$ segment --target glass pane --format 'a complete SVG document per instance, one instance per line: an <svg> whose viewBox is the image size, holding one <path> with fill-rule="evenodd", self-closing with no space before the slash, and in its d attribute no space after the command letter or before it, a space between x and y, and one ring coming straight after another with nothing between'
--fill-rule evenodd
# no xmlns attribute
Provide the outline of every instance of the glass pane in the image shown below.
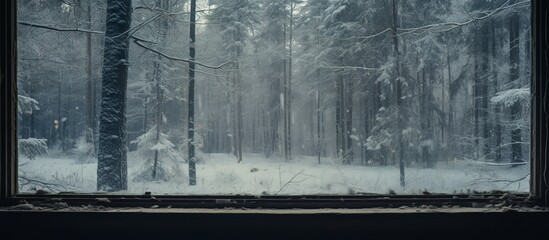
<svg viewBox="0 0 549 240"><path fill-rule="evenodd" d="M362 0L198 0L193 11L194 1L178 0L102 1L80 0L51 1L41 0L18 0L18 82L19 192L82 192L108 191L123 194L224 194L276 195L331 194L386 194L467 193L497 190L529 192L530 98L530 1Z"/></svg>

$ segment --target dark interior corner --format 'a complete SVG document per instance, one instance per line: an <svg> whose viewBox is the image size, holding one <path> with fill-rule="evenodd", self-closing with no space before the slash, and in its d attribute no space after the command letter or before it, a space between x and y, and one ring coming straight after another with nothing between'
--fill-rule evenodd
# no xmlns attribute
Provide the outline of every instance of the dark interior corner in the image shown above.
<svg viewBox="0 0 549 240"><path fill-rule="evenodd" d="M15 128L12 120L16 118L16 110L9 105L15 99L16 91L11 91L15 72L15 65L12 61L15 53L14 0L1 2L0 26L1 30L0 49L1 80L0 85L0 204L0 239L188 239L381 239L522 239L529 238L548 239L548 229L549 211L545 210L549 198L546 184L549 177L541 170L547 168L547 115L546 111L548 87L547 82L549 63L547 45L549 2L542 0L532 0L533 11L532 20L533 70L532 91L533 95L532 114L533 133L532 140L532 167L531 190L534 201L533 206L521 207L514 205L503 208L396 208L345 209L345 204L338 209L301 210L297 209L276 210L235 208L217 209L118 208L92 207L69 207L53 210L49 208L13 208L16 204L27 203L14 200L15 193L12 179L15 173L11 156L15 155Z"/></svg>

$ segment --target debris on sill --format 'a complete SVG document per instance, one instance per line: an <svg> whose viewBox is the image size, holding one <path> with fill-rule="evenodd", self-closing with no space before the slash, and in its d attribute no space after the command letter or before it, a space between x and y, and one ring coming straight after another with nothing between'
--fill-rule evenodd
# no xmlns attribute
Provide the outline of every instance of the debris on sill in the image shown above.
<svg viewBox="0 0 549 240"><path fill-rule="evenodd" d="M34 205L27 203L22 203L20 204L4 208L4 210L16 210L33 211L41 210L43 209L39 207L35 207Z"/></svg>
<svg viewBox="0 0 549 240"><path fill-rule="evenodd" d="M382 209L392 212L394 211L419 212L436 212L443 211L459 212L460 208L466 211L476 211L475 208L479 211L494 212L500 211L504 213L515 212L549 212L549 207L545 207L536 205L537 200L531 196L526 197L507 192L499 196L471 195L448 197L449 202L438 204L427 204L417 205L413 203L410 205L395 206L391 205L389 207L365 208L361 210L367 212L370 208L374 213ZM49 211L53 210L66 211L96 211L152 209L179 209L170 205L154 204L146 203L141 207L109 207L111 200L105 197L101 197L95 198L95 204L78 206L71 206L61 198L57 197L52 197L39 202L37 201L29 203L23 200L19 204L11 206L0 208L0 211ZM258 211L267 210L260 207L250 208L236 206L225 208L215 208L218 210L222 209L227 210L245 210ZM214 203L223 204L232 204L237 203L232 199L225 199L216 199ZM471 202L460 203L460 201L452 201L457 199L471 199ZM153 197L150 193L144 194L157 202L162 201ZM330 212L339 210L335 208L333 209L315 209L319 211L326 210ZM390 197L385 196L378 199L390 199ZM342 211L347 211L348 209L341 208ZM281 209L281 211L285 211L289 209ZM314 211L314 209L310 209L307 211ZM475 202L474 198L479 200Z"/></svg>
<svg viewBox="0 0 549 240"><path fill-rule="evenodd" d="M110 203L110 200L107 198L95 198L95 201L102 203Z"/></svg>

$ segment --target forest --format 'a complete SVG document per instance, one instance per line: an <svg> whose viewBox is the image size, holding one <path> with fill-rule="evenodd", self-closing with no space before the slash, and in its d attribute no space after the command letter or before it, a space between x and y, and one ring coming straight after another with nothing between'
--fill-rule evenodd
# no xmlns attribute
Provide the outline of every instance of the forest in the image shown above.
<svg viewBox="0 0 549 240"><path fill-rule="evenodd" d="M531 46L530 0L279 0L18 0L17 50L19 191L82 192L109 191L128 193L227 194L327 194L457 192L505 190L528 191L530 156L530 108Z"/></svg>

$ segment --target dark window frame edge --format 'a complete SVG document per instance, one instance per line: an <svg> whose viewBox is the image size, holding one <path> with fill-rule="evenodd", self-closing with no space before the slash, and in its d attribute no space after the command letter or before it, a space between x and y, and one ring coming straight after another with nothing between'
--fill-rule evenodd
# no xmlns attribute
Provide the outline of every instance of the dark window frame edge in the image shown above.
<svg viewBox="0 0 549 240"><path fill-rule="evenodd" d="M548 104L548 99L543 99L549 91L548 87L549 67L549 55L546 54L549 50L547 45L549 32L548 25L549 20L544 16L549 10L549 2L541 0L531 0L531 52L531 94L533 97L531 101L531 152L530 156L531 166L531 170L530 187L532 196L545 206L549 206L549 175L544 173L547 169L549 161L547 149L548 145L548 113L546 107Z"/></svg>
<svg viewBox="0 0 549 240"><path fill-rule="evenodd" d="M17 87L15 82L17 70L16 65L17 54L16 35L16 28L15 24L16 18L16 0L8 0L1 3L2 14L0 25L2 36L0 40L0 130L0 203L9 202L10 198L15 195L16 186L17 166L15 157L17 148L16 131L16 117L17 113L15 112Z"/></svg>
<svg viewBox="0 0 549 240"><path fill-rule="evenodd" d="M548 57L542 57L549 49L543 43L547 42L547 24L544 13L549 11L549 2L541 0L531 0L532 45L531 84L531 152L530 156L531 164L530 194L511 194L506 197L501 193L477 193L470 195L437 194L421 195L352 195L290 196L286 195L276 196L228 195L154 195L86 194L64 194L34 195L17 193L17 109L16 105L17 95L17 51L16 0L7 0L1 2L2 15L0 24L1 32L6 33L0 40L0 71L1 75L0 88L0 154L0 206L12 206L24 202L48 206L60 201L75 206L89 205L111 207L145 207L149 206L199 208L278 208L282 209L297 208L362 208L377 207L394 208L404 206L419 207L425 205L471 207L478 203L495 205L505 203L509 205L524 203L529 206L549 206L549 189L546 183L549 182L549 176L544 176L544 171L547 167L547 112L545 108L548 100L543 98L547 93L547 78L549 74Z"/></svg>

